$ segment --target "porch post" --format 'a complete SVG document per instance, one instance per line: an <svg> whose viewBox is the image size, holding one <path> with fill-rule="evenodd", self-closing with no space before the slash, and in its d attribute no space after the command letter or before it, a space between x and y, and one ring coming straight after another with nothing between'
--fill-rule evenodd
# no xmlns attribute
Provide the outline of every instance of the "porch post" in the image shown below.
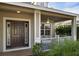
<svg viewBox="0 0 79 59"><path fill-rule="evenodd" d="M72 20L72 40L73 38L76 42L77 38L77 28L76 23L77 17L73 17L75 18Z"/></svg>
<svg viewBox="0 0 79 59"><path fill-rule="evenodd" d="M34 43L41 43L41 37L40 32L41 20L41 12L39 10L35 10L34 13Z"/></svg>

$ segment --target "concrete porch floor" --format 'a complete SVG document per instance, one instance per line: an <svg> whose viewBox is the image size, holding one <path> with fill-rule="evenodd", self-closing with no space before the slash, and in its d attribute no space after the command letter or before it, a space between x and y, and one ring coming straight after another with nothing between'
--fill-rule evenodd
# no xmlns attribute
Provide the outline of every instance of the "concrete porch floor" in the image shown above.
<svg viewBox="0 0 79 59"><path fill-rule="evenodd" d="M22 50L9 52L0 52L0 56L31 56L32 54L32 50L30 49L27 50L26 48L26 50Z"/></svg>

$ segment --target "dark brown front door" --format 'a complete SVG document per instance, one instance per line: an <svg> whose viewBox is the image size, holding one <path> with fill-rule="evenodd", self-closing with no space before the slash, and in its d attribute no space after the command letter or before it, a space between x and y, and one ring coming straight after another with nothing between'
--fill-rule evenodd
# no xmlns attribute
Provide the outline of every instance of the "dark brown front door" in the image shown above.
<svg viewBox="0 0 79 59"><path fill-rule="evenodd" d="M8 33L7 31L7 37L10 37L8 38L7 38L7 42L9 42L9 45L7 45L7 48L15 48L27 46L29 45L29 36L28 38L29 34L29 22L21 21L8 21L7 19L7 23L9 23L7 29ZM27 41L27 43L24 42ZM27 29L27 30L26 31L26 29Z"/></svg>

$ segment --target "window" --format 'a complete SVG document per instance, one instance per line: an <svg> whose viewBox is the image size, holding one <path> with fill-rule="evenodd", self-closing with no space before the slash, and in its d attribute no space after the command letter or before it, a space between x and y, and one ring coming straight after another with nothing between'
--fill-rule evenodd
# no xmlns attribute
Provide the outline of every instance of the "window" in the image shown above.
<svg viewBox="0 0 79 59"><path fill-rule="evenodd" d="M52 27L52 24L51 23L47 24L48 23L42 23L41 26L41 37L43 38L47 38L51 37L52 33L51 31Z"/></svg>

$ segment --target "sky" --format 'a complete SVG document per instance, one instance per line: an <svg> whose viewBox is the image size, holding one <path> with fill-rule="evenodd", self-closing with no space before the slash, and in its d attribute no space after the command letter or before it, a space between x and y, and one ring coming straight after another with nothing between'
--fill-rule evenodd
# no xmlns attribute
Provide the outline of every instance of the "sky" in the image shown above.
<svg viewBox="0 0 79 59"><path fill-rule="evenodd" d="M79 14L79 2L49 2L48 6L51 8L53 8L66 11Z"/></svg>

